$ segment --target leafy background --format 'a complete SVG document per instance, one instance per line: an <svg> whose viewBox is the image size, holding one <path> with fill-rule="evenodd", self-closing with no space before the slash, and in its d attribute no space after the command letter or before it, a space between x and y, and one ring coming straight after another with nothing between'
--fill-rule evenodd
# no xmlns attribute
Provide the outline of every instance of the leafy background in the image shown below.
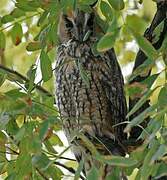
<svg viewBox="0 0 167 180"><path fill-rule="evenodd" d="M54 104L54 79L52 75L56 54L56 46L58 42L56 31L58 24L58 17L62 10L67 11L75 6L76 0L68 1L62 0L60 5L58 0L1 0L0 5L0 87L0 173L2 179L47 179L51 178L56 180L61 179L73 178L78 179L80 175L82 164L78 164L65 153L69 150L69 146L64 144L65 140L63 135L61 135L61 122L56 108ZM122 0L109 0L107 1L99 1L98 5L96 9L99 14L99 22L104 28L105 34L100 36L96 47L96 51L104 51L114 46L124 74L126 84L125 89L127 97L135 98L138 97L142 99L132 110L128 115L129 116L137 110L149 98L152 106L148 110L134 119L127 126L126 131L129 132L132 127L137 125L143 121L147 116L151 115L151 119L149 125L143 132L142 136L145 141L143 145L129 155L129 158L117 157L108 157L108 159L95 153L95 157L101 162L111 164L116 167L111 176L117 178L119 173L120 169L124 170L130 179L147 179L149 175L157 177L167 174L166 169L167 168L165 155L167 152L166 140L167 133L166 129L167 95L167 71L166 67L167 61L166 53L167 45L167 36L160 50L156 51L147 40L141 37L153 17L156 10L156 3L150 0L139 1L131 0L123 2ZM150 58L132 74L131 73L134 61L139 46ZM136 75L146 75L151 68L151 76L143 83L137 83L129 84L129 80L133 79ZM79 8L89 12L89 5L96 1L94 0L80 0L78 3ZM99 171L93 167L87 179L97 179ZM163 28L163 23L156 28L155 32L154 42L158 38ZM149 145L150 148L145 148Z"/></svg>

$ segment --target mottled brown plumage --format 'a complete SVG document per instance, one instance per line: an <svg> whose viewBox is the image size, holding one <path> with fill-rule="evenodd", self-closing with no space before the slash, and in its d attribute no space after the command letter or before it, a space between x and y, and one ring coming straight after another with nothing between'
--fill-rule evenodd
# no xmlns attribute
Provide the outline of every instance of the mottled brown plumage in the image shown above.
<svg viewBox="0 0 167 180"><path fill-rule="evenodd" d="M82 132L96 147L102 154L107 155L111 154L118 155L124 155L126 151L120 140L124 138L123 131L123 126L113 126L125 121L126 111L126 102L123 90L123 77L113 49L98 55L94 55L92 48L96 40L96 29L94 21L94 13L89 14L81 11L77 11L74 13L70 13L70 15L61 15L59 27L59 34L61 43L58 49L57 53L56 70L55 74L56 78L56 93L57 103L63 123L65 133L69 142L73 144L73 152L78 160L86 158L90 151L79 142L81 141L74 138L78 132ZM88 161L85 164L86 171L90 170L92 162ZM89 36L86 41L83 41L84 37L89 31Z"/></svg>

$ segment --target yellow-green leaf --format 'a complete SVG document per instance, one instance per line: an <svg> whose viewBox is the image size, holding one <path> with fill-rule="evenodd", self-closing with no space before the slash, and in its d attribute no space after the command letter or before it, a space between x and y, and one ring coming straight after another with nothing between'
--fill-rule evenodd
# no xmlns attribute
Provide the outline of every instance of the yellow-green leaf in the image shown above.
<svg viewBox="0 0 167 180"><path fill-rule="evenodd" d="M44 50L41 51L40 60L40 64L42 75L42 77L45 83L47 81L52 77L52 69L51 60L50 60L48 55L47 54Z"/></svg>
<svg viewBox="0 0 167 180"><path fill-rule="evenodd" d="M128 118L140 108L146 101L153 93L158 87L159 89L159 86L157 86L157 87L153 89L149 89L145 94L144 96L143 94L143 96L135 105L127 115L127 119Z"/></svg>
<svg viewBox="0 0 167 180"><path fill-rule="evenodd" d="M112 7L116 10L120 10L124 9L125 5L123 0L108 0L108 1Z"/></svg>
<svg viewBox="0 0 167 180"><path fill-rule="evenodd" d="M106 18L108 21L112 21L113 17L113 14L111 6L106 2L105 1L101 1L100 4L100 8L102 13Z"/></svg>
<svg viewBox="0 0 167 180"><path fill-rule="evenodd" d="M19 45L23 36L23 32L22 27L19 23L15 23L15 24L12 29L11 31L11 35L13 43L17 46L18 45Z"/></svg>
<svg viewBox="0 0 167 180"><path fill-rule="evenodd" d="M137 32L133 30L130 28L129 29L130 31L134 37L136 41L141 49L148 57L149 58L153 60L157 59L158 55L158 52L156 50L148 40Z"/></svg>
<svg viewBox="0 0 167 180"><path fill-rule="evenodd" d="M103 52L108 50L112 48L114 45L117 37L119 33L119 28L117 28L111 32L107 32L100 40L97 45L97 49L99 52Z"/></svg>
<svg viewBox="0 0 167 180"><path fill-rule="evenodd" d="M3 32L0 32L0 50L4 50L6 45L6 40L5 36Z"/></svg>
<svg viewBox="0 0 167 180"><path fill-rule="evenodd" d="M36 42L31 42L26 46L26 50L29 51L35 51L41 49L41 43L38 41L34 41Z"/></svg>

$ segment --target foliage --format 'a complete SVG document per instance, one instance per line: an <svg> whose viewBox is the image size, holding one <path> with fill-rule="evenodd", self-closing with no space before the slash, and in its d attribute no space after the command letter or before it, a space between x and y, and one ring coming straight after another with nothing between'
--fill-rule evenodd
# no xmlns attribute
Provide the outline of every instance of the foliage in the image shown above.
<svg viewBox="0 0 167 180"><path fill-rule="evenodd" d="M0 174L5 179L61 179L66 173L61 169L65 168L75 176L75 180L79 178L84 163L81 161L75 173L74 169L68 166L70 161L72 166L72 161L63 157L63 154L70 148L64 146L63 142L57 134L61 129L61 123L57 110L55 106L53 80L52 73L54 69L55 49L58 43L57 31L59 16L62 11L69 11L74 8L79 8L85 11L91 11L90 6L97 0L73 0L69 1L65 0L26 0L6 1L2 0L0 12L0 53L0 163ZM99 39L94 48L96 53L102 52L114 47L120 60L123 70L132 65L136 52L132 46L137 44L147 56L147 60L141 65L129 76L129 70L125 72L126 80L125 90L127 97L136 98L141 98L127 115L127 118L134 113L149 99L151 106L146 109L126 125L125 132L129 133L132 127L137 126L144 121L146 117L150 116L151 118L147 128L143 129L142 137L144 142L141 146L129 154L129 157L105 156L100 155L89 141L83 137L81 138L95 156L96 161L113 165L115 169L110 176L117 179L121 168L132 179L140 179L147 180L150 175L154 177L160 177L167 174L166 170L167 166L166 162L167 144L166 114L167 108L167 34L160 49L156 50L152 44L157 41L163 30L164 22L157 26L154 32L154 38L151 44L146 38L141 35L157 9L148 7L155 6L155 2L150 1L138 2L132 0L128 1L118 0L99 0L95 10L98 12L97 18L97 22L103 28L104 34L99 36ZM88 179L97 179L100 172L94 166L88 175ZM151 75L141 82L127 83L139 76L146 77L151 69ZM64 151L60 153L59 147L63 147ZM62 163L63 158L67 160Z"/></svg>

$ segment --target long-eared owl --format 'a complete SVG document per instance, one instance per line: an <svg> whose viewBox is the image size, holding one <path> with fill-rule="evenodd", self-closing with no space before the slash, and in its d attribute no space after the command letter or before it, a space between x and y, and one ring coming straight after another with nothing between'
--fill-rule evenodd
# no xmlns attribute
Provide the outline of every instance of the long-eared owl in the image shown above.
<svg viewBox="0 0 167 180"><path fill-rule="evenodd" d="M55 73L56 79L56 94L57 104L63 124L64 131L70 144L72 145L72 149L78 161L83 158L85 162L85 171L88 172L94 162L90 160L85 160L91 153L82 143L80 139L74 137L79 133L83 133L95 146L98 151L104 155L108 155L112 154L117 155L124 155L126 151L120 140L123 139L123 126L119 125L121 122L125 121L127 111L126 106L126 102L123 88L124 84L121 70L115 55L114 48L103 53L95 54L92 50L97 38L96 37L100 30L100 28L96 27L95 16L94 12L90 13L86 13L78 9L68 14L61 14L58 32L61 44L58 48L57 53L56 69Z"/></svg>

